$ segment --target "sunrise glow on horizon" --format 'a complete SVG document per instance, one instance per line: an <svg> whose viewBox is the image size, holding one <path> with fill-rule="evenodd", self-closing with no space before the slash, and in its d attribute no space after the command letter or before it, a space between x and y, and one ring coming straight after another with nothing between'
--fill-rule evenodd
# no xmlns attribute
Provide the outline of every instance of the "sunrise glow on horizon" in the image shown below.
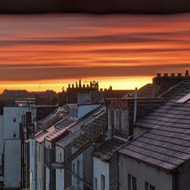
<svg viewBox="0 0 190 190"><path fill-rule="evenodd" d="M79 82L79 80L75 79L68 79L66 80L48 81L28 82L22 83L24 82L20 82L0 84L0 93L1 93L5 90L3 89L16 90L22 90L27 89L27 91L40 91L53 90L57 92L61 92L63 89L66 90L68 86L68 84L75 84ZM138 89L147 84L152 82L152 77L143 77L136 76L138 77L133 76L135 77L129 77L123 78L123 77L103 78L97 78L99 79L95 80L99 82L99 91L102 87L103 91L105 89L109 89L111 85L113 90L133 90L137 87ZM90 81L93 81L93 79L86 78L81 80L82 84L86 85L90 83Z"/></svg>
<svg viewBox="0 0 190 190"><path fill-rule="evenodd" d="M132 89L139 88L148 83L152 83L152 77L156 77L156 73L183 73L190 68L190 35L190 15L186 14L166 16L126 15L109 15L105 16L97 15L88 15L90 16L65 14L66 15L43 15L39 16L19 15L10 16L0 15L0 25L3 29L0 33L0 94L5 89L16 90L21 89L25 89L29 91L35 91L54 90L58 92L62 91L62 88L66 89L68 85L76 82L81 78L83 83L88 83L93 80L99 81L99 88L109 88L110 85L115 89Z"/></svg>

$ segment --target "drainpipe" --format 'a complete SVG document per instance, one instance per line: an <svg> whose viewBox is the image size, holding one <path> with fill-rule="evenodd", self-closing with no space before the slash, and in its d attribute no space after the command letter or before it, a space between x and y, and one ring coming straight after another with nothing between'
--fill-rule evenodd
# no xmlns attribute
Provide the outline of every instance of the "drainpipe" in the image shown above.
<svg viewBox="0 0 190 190"><path fill-rule="evenodd" d="M133 122L136 122L137 112L137 87L135 90L134 104L134 115Z"/></svg>

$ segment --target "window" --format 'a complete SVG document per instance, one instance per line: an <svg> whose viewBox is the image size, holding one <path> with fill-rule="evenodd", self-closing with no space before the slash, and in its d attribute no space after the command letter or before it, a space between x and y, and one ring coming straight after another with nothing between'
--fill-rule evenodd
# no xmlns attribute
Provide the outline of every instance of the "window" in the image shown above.
<svg viewBox="0 0 190 190"><path fill-rule="evenodd" d="M0 176L3 175L3 168L1 164L0 167Z"/></svg>
<svg viewBox="0 0 190 190"><path fill-rule="evenodd" d="M80 176L80 162L81 161L77 160L77 175ZM77 177L77 183L79 186L79 179Z"/></svg>
<svg viewBox="0 0 190 190"><path fill-rule="evenodd" d="M123 110L122 113L122 123L121 128L127 130L129 129L129 115L128 110Z"/></svg>
<svg viewBox="0 0 190 190"><path fill-rule="evenodd" d="M62 163L62 153L60 153L60 163ZM62 169L60 169L60 173L62 173Z"/></svg>
<svg viewBox="0 0 190 190"><path fill-rule="evenodd" d="M73 171L75 174L75 164L73 162Z"/></svg>
<svg viewBox="0 0 190 190"><path fill-rule="evenodd" d="M95 178L95 182L94 187L95 190L98 190L98 185L97 178Z"/></svg>
<svg viewBox="0 0 190 190"><path fill-rule="evenodd" d="M16 123L16 118L13 118L13 122Z"/></svg>
<svg viewBox="0 0 190 190"><path fill-rule="evenodd" d="M101 190L105 190L105 176L103 175L101 175Z"/></svg>
<svg viewBox="0 0 190 190"><path fill-rule="evenodd" d="M147 182L145 182L145 190L155 190L155 187L150 184Z"/></svg>
<svg viewBox="0 0 190 190"><path fill-rule="evenodd" d="M108 108L108 128L111 128L111 112Z"/></svg>
<svg viewBox="0 0 190 190"><path fill-rule="evenodd" d="M129 174L128 175L128 190L137 190L136 179L136 178Z"/></svg>
<svg viewBox="0 0 190 190"><path fill-rule="evenodd" d="M115 110L114 111L114 126L115 128L119 128L119 110L117 109Z"/></svg>
<svg viewBox="0 0 190 190"><path fill-rule="evenodd" d="M108 138L111 138L112 132L112 126L111 115L111 111L112 110L108 109Z"/></svg>
<svg viewBox="0 0 190 190"><path fill-rule="evenodd" d="M39 147L39 163L40 161L40 145Z"/></svg>
<svg viewBox="0 0 190 190"><path fill-rule="evenodd" d="M62 161L62 153L60 153L60 164Z"/></svg>

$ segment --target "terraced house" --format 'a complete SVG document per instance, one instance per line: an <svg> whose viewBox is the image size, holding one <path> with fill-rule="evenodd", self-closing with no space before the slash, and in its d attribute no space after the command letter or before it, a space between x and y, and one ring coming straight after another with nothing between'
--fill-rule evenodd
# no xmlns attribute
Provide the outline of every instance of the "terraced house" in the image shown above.
<svg viewBox="0 0 190 190"><path fill-rule="evenodd" d="M134 190L138 189L143 190L155 190L159 189L166 190L188 190L190 186L190 173L189 169L190 165L190 119L189 121L190 113L190 82L185 80L176 84L161 96L167 98L167 102L151 113L138 121L134 125L134 129L135 139L122 148L118 153L119 189L122 190L126 189L130 190Z"/></svg>

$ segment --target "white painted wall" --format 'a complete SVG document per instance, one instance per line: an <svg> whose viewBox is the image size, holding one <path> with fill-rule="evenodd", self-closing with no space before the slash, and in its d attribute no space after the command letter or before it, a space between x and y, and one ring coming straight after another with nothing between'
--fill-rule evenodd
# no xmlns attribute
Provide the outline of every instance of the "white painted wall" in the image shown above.
<svg viewBox="0 0 190 190"><path fill-rule="evenodd" d="M50 185L50 172L49 168L45 167L45 174L46 184L46 188L44 189L49 190L50 188L49 189ZM44 146L50 148L52 148L52 146L51 142L50 142L46 140L44 142Z"/></svg>
<svg viewBox="0 0 190 190"><path fill-rule="evenodd" d="M13 139L13 135L14 133L16 134L16 138L19 138L19 124L22 120L23 111L25 110L29 110L29 107L4 107L4 139Z"/></svg>
<svg viewBox="0 0 190 190"><path fill-rule="evenodd" d="M21 173L21 141L18 139L12 139L8 140L9 139L5 140L5 150L4 175L4 181L5 187L20 187Z"/></svg>
<svg viewBox="0 0 190 190"><path fill-rule="evenodd" d="M82 118L84 116L88 113L101 106L100 104L93 104L95 105L91 104L93 105L79 105L78 110L78 119Z"/></svg>
<svg viewBox="0 0 190 190"><path fill-rule="evenodd" d="M37 190L44 190L44 143L40 143L36 142L36 148L37 154L36 165L37 167L36 172L37 182L36 180ZM39 156L40 153L40 157ZM39 151L40 149L40 152Z"/></svg>
<svg viewBox="0 0 190 190"><path fill-rule="evenodd" d="M34 139L30 139L29 144L30 142L30 170L32 174L32 182L29 183L32 185L32 190L35 190L36 186L36 166L35 168L36 162L36 150L35 141Z"/></svg>
<svg viewBox="0 0 190 190"><path fill-rule="evenodd" d="M75 158L72 162L72 171L76 174L82 178L83 178L83 153L80 154L80 155ZM83 188L83 184L80 180L78 181L76 177L72 176L72 185L80 190L84 189ZM74 147L72 147L72 154L76 152L78 149ZM77 171L77 165L79 162L80 164L79 169L80 167L78 174Z"/></svg>
<svg viewBox="0 0 190 190"><path fill-rule="evenodd" d="M64 169L56 169L56 190L61 190L65 189L64 173ZM61 147L56 145L56 162L63 162L64 160L64 149Z"/></svg>
<svg viewBox="0 0 190 190"><path fill-rule="evenodd" d="M45 171L45 178L46 182L45 186L46 188L44 189L49 190L50 188L50 179L49 181L50 175L50 171L46 166Z"/></svg>
<svg viewBox="0 0 190 190"><path fill-rule="evenodd" d="M132 175L132 176L136 177L137 181L137 189L141 190L145 189L145 181L149 183L154 186L156 190L158 189L165 190L172 190L172 177L171 173L168 173L164 171L160 170L157 169L149 165L147 165L141 162L136 161L136 160L125 157L123 155L119 155L119 178L120 190L124 190L128 189L128 174Z"/></svg>
<svg viewBox="0 0 190 190"><path fill-rule="evenodd" d="M105 190L109 190L109 163L107 162L102 161L96 157L93 157L93 190L95 190L95 177L97 180L97 190L101 190L101 175L104 175L105 177Z"/></svg>
<svg viewBox="0 0 190 190"><path fill-rule="evenodd" d="M32 186L32 190L35 190L37 186L37 161L37 159L38 161L41 156L41 153L40 153L41 151L39 153L39 150L42 150L38 147L38 148L37 150L37 145L36 140L37 138L42 136L45 133L42 133L40 134L33 139L31 139L29 140L30 150L30 170L32 174L32 181L30 181L30 183ZM40 156L38 155L40 154Z"/></svg>

